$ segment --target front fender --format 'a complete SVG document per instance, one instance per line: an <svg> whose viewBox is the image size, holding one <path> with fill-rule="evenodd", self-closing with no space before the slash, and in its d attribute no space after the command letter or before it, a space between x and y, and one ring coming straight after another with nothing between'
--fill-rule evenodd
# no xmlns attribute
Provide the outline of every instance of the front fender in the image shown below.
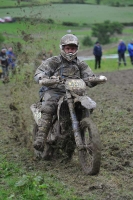
<svg viewBox="0 0 133 200"><path fill-rule="evenodd" d="M80 97L76 98L76 102L77 101L81 102L81 105L87 109L91 110L89 109L95 109L96 107L96 102L91 99L90 97L86 96L78 96Z"/></svg>

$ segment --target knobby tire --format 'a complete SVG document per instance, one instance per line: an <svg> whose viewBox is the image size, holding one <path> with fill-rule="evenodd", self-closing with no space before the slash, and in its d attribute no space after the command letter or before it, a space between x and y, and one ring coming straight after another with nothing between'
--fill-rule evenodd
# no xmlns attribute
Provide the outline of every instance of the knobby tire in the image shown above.
<svg viewBox="0 0 133 200"><path fill-rule="evenodd" d="M101 145L100 136L97 130L97 128L96 126L90 118L86 118L81 121L81 133L83 144L88 147L79 151L79 160L82 168L85 173L85 174L90 175L94 175L98 174L100 170L101 158Z"/></svg>

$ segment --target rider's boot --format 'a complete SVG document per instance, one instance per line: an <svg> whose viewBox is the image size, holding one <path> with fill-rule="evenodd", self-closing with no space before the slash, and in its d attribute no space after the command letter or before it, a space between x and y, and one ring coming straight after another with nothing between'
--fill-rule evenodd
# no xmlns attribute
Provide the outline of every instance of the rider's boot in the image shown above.
<svg viewBox="0 0 133 200"><path fill-rule="evenodd" d="M36 139L33 144L34 148L39 151L43 151L44 150L44 146L47 140L47 137L49 132L50 126L51 124L49 120L45 120L45 122L43 122L43 125L38 126L38 133Z"/></svg>

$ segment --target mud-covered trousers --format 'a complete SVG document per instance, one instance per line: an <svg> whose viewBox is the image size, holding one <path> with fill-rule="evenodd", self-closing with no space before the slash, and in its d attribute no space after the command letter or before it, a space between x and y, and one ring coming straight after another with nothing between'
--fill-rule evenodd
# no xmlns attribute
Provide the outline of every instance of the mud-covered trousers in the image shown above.
<svg viewBox="0 0 133 200"><path fill-rule="evenodd" d="M8 70L8 66L2 66L3 75L3 79L4 78L8 77L9 74Z"/></svg>
<svg viewBox="0 0 133 200"><path fill-rule="evenodd" d="M43 98L41 110L41 118L38 123L38 136L44 137L44 140L46 140L47 136L51 126L52 120L53 115L56 114L57 109L58 105L58 102L61 96L63 96L65 93L65 91L60 91L55 89L51 89L51 90L46 91Z"/></svg>

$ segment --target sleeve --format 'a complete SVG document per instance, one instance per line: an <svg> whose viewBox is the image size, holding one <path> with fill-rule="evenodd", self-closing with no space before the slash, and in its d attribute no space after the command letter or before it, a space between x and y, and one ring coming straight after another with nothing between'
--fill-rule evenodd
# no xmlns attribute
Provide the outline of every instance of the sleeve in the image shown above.
<svg viewBox="0 0 133 200"><path fill-rule="evenodd" d="M91 69L86 63L82 61L81 63L80 61L80 71L81 77L84 81L84 78L92 77L95 76L95 75ZM97 83L91 83L87 81L85 81L85 82L88 87L93 87L97 85Z"/></svg>
<svg viewBox="0 0 133 200"><path fill-rule="evenodd" d="M94 45L93 51L93 55L97 54L96 53L96 47Z"/></svg>
<svg viewBox="0 0 133 200"><path fill-rule="evenodd" d="M120 46L119 44L117 50L119 54L120 52Z"/></svg>
<svg viewBox="0 0 133 200"><path fill-rule="evenodd" d="M44 77L47 78L51 77L54 73L54 69L52 61L52 59L48 59L42 62L42 63L37 69L35 73L34 78L36 82L39 82L39 79L44 78Z"/></svg>
<svg viewBox="0 0 133 200"><path fill-rule="evenodd" d="M101 57L102 55L102 46L101 48Z"/></svg>

